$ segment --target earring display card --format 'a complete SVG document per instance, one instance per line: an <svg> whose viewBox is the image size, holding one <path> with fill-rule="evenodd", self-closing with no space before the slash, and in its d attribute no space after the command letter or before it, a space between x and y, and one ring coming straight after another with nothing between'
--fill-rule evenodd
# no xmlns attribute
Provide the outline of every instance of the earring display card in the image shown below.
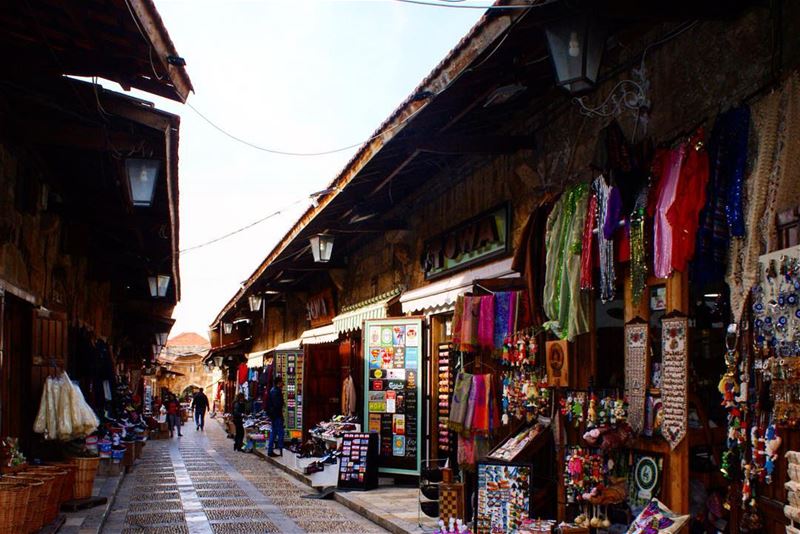
<svg viewBox="0 0 800 534"><path fill-rule="evenodd" d="M449 421L450 405L450 401L453 391L454 381L453 364L451 356L450 344L440 344L438 347L438 401L437 405L438 421L438 449L443 453L448 453L452 451L453 443L453 437L448 425Z"/></svg>
<svg viewBox="0 0 800 534"><path fill-rule="evenodd" d="M529 517L532 468L528 465L519 465L484 463L478 463L478 481L476 519L476 533L481 534L490 534L496 532L516 532L523 521Z"/></svg>
<svg viewBox="0 0 800 534"><path fill-rule="evenodd" d="M378 462L382 473L418 475L420 469L419 444L419 422L422 418L422 407L420 403L422 382L419 373L423 364L422 319L410 317L368 320L363 325L366 336L364 347L365 371L365 414L370 432L378 435Z"/></svg>

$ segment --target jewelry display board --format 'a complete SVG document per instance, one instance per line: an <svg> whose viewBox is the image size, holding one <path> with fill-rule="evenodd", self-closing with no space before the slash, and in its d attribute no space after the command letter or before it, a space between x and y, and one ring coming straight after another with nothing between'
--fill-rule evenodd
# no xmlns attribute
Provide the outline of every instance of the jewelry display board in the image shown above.
<svg viewBox="0 0 800 534"><path fill-rule="evenodd" d="M529 517L532 468L529 464L519 464L478 462L477 473L478 484L477 488L476 529L477 534L488 534L496 532L515 532L524 520Z"/></svg>
<svg viewBox="0 0 800 534"><path fill-rule="evenodd" d="M420 370L424 361L423 327L421 318L401 317L385 319L369 319L364 322L365 389L364 411L368 432L380 434L378 464L381 473L415 475L420 475L420 423L422 419L422 378Z"/></svg>

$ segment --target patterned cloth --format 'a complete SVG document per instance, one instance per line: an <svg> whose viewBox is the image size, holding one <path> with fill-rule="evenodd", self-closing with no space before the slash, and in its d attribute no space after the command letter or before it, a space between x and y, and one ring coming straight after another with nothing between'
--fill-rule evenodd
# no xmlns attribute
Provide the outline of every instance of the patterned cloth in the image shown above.
<svg viewBox="0 0 800 534"><path fill-rule="evenodd" d="M661 160L663 164L660 170L661 178L659 184L658 198L654 223L654 275L659 278L668 278L672 271L673 229L668 219L667 215L677 197L677 189L680 177L680 171L687 148L684 144L679 147L671 150Z"/></svg>
<svg viewBox="0 0 800 534"><path fill-rule="evenodd" d="M495 304L495 295L479 296L479 307L478 328L477 337L478 347L482 349L493 349L495 345L494 342L495 316L494 310Z"/></svg>
<svg viewBox="0 0 800 534"><path fill-rule="evenodd" d="M516 294L512 292L499 292L495 294L494 313L494 337L493 341L495 349L501 348L505 342L507 337L513 334L513 324L509 321L512 307L516 302Z"/></svg>
<svg viewBox="0 0 800 534"><path fill-rule="evenodd" d="M459 372L455 381L448 424L451 429L459 433L464 431L464 424L466 420L472 384L472 379L473 375L463 372Z"/></svg>

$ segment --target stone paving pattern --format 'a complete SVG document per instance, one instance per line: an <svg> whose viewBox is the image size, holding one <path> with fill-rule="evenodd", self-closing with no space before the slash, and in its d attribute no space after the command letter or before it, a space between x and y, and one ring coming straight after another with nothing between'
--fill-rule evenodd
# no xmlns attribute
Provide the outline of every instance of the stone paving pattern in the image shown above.
<svg viewBox="0 0 800 534"><path fill-rule="evenodd" d="M335 501L304 498L314 490L252 454L239 453L232 450L232 443L217 424L210 420L204 432L196 432L193 427L184 426L184 437L147 442L142 459L124 480L102 532L129 534L172 534L261 533L275 532L288 533L378 533L387 531Z"/></svg>

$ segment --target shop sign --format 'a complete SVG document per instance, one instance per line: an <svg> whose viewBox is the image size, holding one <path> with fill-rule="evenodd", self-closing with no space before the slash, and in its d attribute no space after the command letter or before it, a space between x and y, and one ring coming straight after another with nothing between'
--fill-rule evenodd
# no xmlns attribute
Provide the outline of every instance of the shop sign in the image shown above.
<svg viewBox="0 0 800 534"><path fill-rule="evenodd" d="M335 315L335 308L332 290L328 288L321 292L309 297L306 305L307 309L307 317L312 328L329 324L332 322Z"/></svg>
<svg viewBox="0 0 800 534"><path fill-rule="evenodd" d="M433 279L507 253L510 247L509 240L511 216L510 205L507 203L479 215L425 242L422 258L422 266L426 279Z"/></svg>

